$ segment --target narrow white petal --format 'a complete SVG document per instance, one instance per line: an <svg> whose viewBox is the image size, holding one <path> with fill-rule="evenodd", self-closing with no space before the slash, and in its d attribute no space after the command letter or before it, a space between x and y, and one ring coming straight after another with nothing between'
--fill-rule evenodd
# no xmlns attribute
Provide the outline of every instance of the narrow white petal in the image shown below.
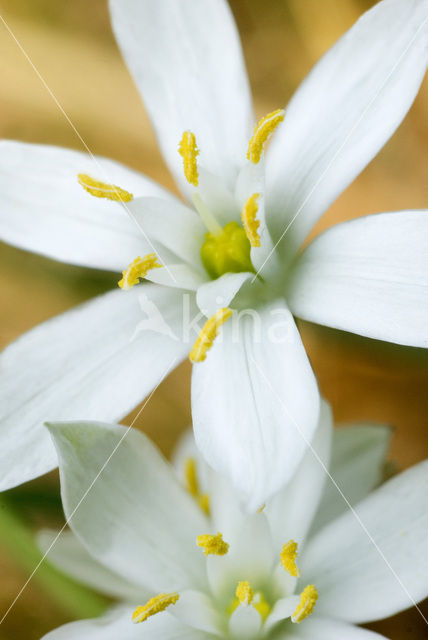
<svg viewBox="0 0 428 640"><path fill-rule="evenodd" d="M383 478L385 459L391 436L391 432L389 428L377 425L361 424L350 425L335 430L333 436L332 458L330 468L330 474L348 502L353 506L365 497L380 484ZM316 533L326 524L347 510L348 506L341 494L333 482L329 478L325 484L321 502L311 528L312 533Z"/></svg>
<svg viewBox="0 0 428 640"><path fill-rule="evenodd" d="M260 247L251 247L251 257L253 266L258 273L260 269L263 280L268 282L279 279L283 273L283 268L278 255L275 249L270 232L267 225L266 216L266 207L265 194L266 190L265 179L265 169L264 156L256 165L249 161L243 166L238 176L235 192L242 212L248 199L255 194L259 194L258 201L258 207L256 219L259 222L258 233L260 237Z"/></svg>
<svg viewBox="0 0 428 640"><path fill-rule="evenodd" d="M270 523L273 533L275 549L279 559L279 554L282 547L288 540L292 539L298 543L301 553L310 526L321 499L324 488L329 481L327 476L329 467L332 432L332 416L330 407L326 401L322 401L318 425L310 448L306 453L301 463L291 481L272 498L267 505L265 511Z"/></svg>
<svg viewBox="0 0 428 640"><path fill-rule="evenodd" d="M261 628L261 618L258 612L251 606L240 605L232 614L229 621L229 634L232 639L241 640L252 640L258 638Z"/></svg>
<svg viewBox="0 0 428 640"><path fill-rule="evenodd" d="M145 599L147 600L153 595L141 587L133 584L95 559L87 550L73 533L69 531L62 531L58 538L58 531L45 529L37 533L37 542L43 553L47 553L47 561L77 581L85 584L99 592L118 599L138 603Z"/></svg>
<svg viewBox="0 0 428 640"><path fill-rule="evenodd" d="M222 531L224 540L230 545L228 553L224 556L218 556L212 555L207 558L207 570L209 582L214 594L222 601L229 601L235 596L234 592L240 580L246 580L252 585L266 584L270 582L274 559L271 533L268 522L263 513L256 513L241 520L241 525L233 530L229 530L228 534Z"/></svg>
<svg viewBox="0 0 428 640"><path fill-rule="evenodd" d="M313 435L317 423L319 410L319 397L316 383L292 316L281 300L256 310L251 309L234 315L226 322L204 361L194 365L192 380L192 409L196 442L207 461L213 468L229 478L248 510L255 511L290 478L297 467Z"/></svg>
<svg viewBox="0 0 428 640"><path fill-rule="evenodd" d="M0 210L0 239L17 247L38 253L63 262L103 269L118 271L123 268L140 253L146 253L151 249L137 226L119 203L93 197L80 186L77 177L79 173L85 173L95 178L120 187L138 196L156 196L174 201L171 195L146 177L114 161L97 157L93 159L87 154L58 147L28 144L2 140L0 144L0 191L2 202Z"/></svg>
<svg viewBox="0 0 428 640"><path fill-rule="evenodd" d="M298 595L292 595L287 597L277 600L271 612L265 622L264 629L267 631L271 629L275 624L288 618L293 614L299 604L300 598ZM288 633L285 637L289 637Z"/></svg>
<svg viewBox="0 0 428 640"><path fill-rule="evenodd" d="M233 192L228 189L223 179L213 174L203 167L198 166L199 179L197 190L206 205L221 226L223 226L232 221L240 222L240 214L241 208Z"/></svg>
<svg viewBox="0 0 428 640"><path fill-rule="evenodd" d="M213 530L222 532L225 541L235 540L242 528L243 523L247 516L242 509L237 494L226 477L217 473L207 465L195 443L193 431L189 429L181 438L174 453L173 462L179 481L183 484L185 480L185 468L186 462L190 457L195 461L200 493L209 495L210 519L213 526Z"/></svg>
<svg viewBox="0 0 428 640"><path fill-rule="evenodd" d="M289 633L284 636L284 640L295 640L299 639L312 640L388 640L384 637L374 632L341 622L342 621L319 617L316 613L310 617L304 620L301 624L293 625ZM276 640L283 640L280 634Z"/></svg>
<svg viewBox="0 0 428 640"><path fill-rule="evenodd" d="M228 307L239 292L242 286L252 278L253 274L245 271L240 273L227 273L213 281L209 281L203 284L198 288L196 298L198 306L203 313L208 317L215 313L220 307Z"/></svg>
<svg viewBox="0 0 428 640"><path fill-rule="evenodd" d="M2 409L0 417L0 465L2 469L0 489L4 490L45 473L57 465L56 455L48 434L42 425L45 420L86 419L118 420L122 418L146 396L184 357L189 347L182 343L183 291L143 284L129 291L115 290L37 326L6 348L0 357L0 405ZM186 297L192 314L192 299Z"/></svg>
<svg viewBox="0 0 428 640"><path fill-rule="evenodd" d="M307 320L374 338L406 345L422 347L428 345L427 329L428 323L428 274L426 248L428 233L428 211L409 211L373 215L336 225L314 240L298 260L290 279L289 304L294 314Z"/></svg>
<svg viewBox="0 0 428 640"><path fill-rule="evenodd" d="M170 609L170 614L193 629L197 629L217 636L224 637L223 633L225 629L225 617L219 609L218 604L207 595L199 591L189 590L180 593L180 597L176 604Z"/></svg>
<svg viewBox="0 0 428 640"><path fill-rule="evenodd" d="M172 616L166 611L153 616L143 623L135 624L131 620L133 609L116 608L99 618L90 620L83 620L67 624L43 636L42 640L167 640L213 640L214 636L205 633L188 627Z"/></svg>
<svg viewBox="0 0 428 640"><path fill-rule="evenodd" d="M71 527L92 555L105 565L129 580L155 592L169 592L191 587L200 587L206 584L204 558L195 544L195 536L207 526L206 519L187 491L178 484L173 470L147 438L139 432L125 427L92 422L66 422L50 424L49 428L59 457L62 499L65 513Z"/></svg>
<svg viewBox="0 0 428 640"><path fill-rule="evenodd" d="M315 584L321 594L317 606L318 613L353 622L362 623L387 617L411 606L428 595L428 540L427 536L428 518L428 462L424 462L395 477L357 505L354 513L348 511L324 528L310 540L304 554L301 570L307 582Z"/></svg>
<svg viewBox="0 0 428 640"><path fill-rule="evenodd" d="M204 276L194 268L189 265L184 263L180 264L171 264L169 263L161 268L155 268L150 270L146 275L145 279L151 282L165 286L191 291L196 291L205 281Z"/></svg>
<svg viewBox="0 0 428 640"><path fill-rule="evenodd" d="M119 637L123 640L140 640L142 636L138 625L132 624L132 615L133 609L125 607L114 607L101 617L94 619L76 621L64 625L50 632L43 636L42 640L80 640L84 638L88 640L115 640Z"/></svg>
<svg viewBox="0 0 428 640"><path fill-rule="evenodd" d="M198 214L193 210L179 202L169 202L163 199L147 197L149 198L137 198L128 203L128 207L138 224L153 244L155 250L158 254L160 261L164 261L162 254L164 247L182 261L195 267L205 273L201 260L200 253L206 230Z"/></svg>
<svg viewBox="0 0 428 640"><path fill-rule="evenodd" d="M269 225L276 242L291 222L291 227L278 246L285 261L291 260L300 245L317 220L374 157L391 136L404 118L418 91L426 70L428 55L427 37L428 31L428 0L383 0L363 15L360 19L319 62L298 90L288 106L284 123L277 130L268 153L266 168Z"/></svg>
<svg viewBox="0 0 428 640"><path fill-rule="evenodd" d="M202 3L191 0L176 0L172 3L156 2L149 0L110 0L113 28L125 59L136 81L157 134L164 157L177 181L186 187L178 145L185 129L195 133L200 152L197 160L210 171L230 181L244 159L253 119L250 92L239 39L230 9L224 0L206 0Z"/></svg>

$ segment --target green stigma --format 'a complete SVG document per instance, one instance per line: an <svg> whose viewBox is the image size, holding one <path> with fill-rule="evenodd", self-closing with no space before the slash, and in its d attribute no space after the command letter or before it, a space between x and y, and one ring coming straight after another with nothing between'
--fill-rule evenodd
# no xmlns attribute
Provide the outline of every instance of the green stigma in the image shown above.
<svg viewBox="0 0 428 640"><path fill-rule="evenodd" d="M252 264L250 254L251 246L244 229L239 223L232 221L225 225L225 227L217 234L209 232L205 234L205 240L201 249L201 258L205 268L211 277L215 279L226 273L231 272L235 273L242 272L254 272L254 268Z"/></svg>

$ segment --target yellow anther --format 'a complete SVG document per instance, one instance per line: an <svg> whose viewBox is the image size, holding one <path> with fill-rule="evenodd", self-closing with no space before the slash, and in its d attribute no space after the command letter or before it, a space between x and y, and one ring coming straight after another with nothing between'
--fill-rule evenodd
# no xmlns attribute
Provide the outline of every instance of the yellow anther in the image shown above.
<svg viewBox="0 0 428 640"><path fill-rule="evenodd" d="M185 460L185 464L184 471L186 483L186 487L189 492L193 497L197 497L199 494L199 487L196 470L196 463L194 459L189 457Z"/></svg>
<svg viewBox="0 0 428 640"><path fill-rule="evenodd" d="M210 511L210 500L208 494L201 494L197 474L195 459L190 457L185 460L184 472L186 488L195 499L203 512L209 515Z"/></svg>
<svg viewBox="0 0 428 640"><path fill-rule="evenodd" d="M298 545L295 541L291 540L283 546L280 556L281 563L285 570L289 572L292 577L300 577L300 572L296 562L298 555Z"/></svg>
<svg viewBox="0 0 428 640"><path fill-rule="evenodd" d="M205 361L207 353L212 346L221 326L228 320L232 314L232 309L225 307L218 310L207 320L198 337L194 344L189 356L190 359L193 363Z"/></svg>
<svg viewBox="0 0 428 640"><path fill-rule="evenodd" d="M198 546L202 548L205 555L207 556L211 554L221 556L227 554L229 548L229 544L223 540L222 534L220 532L215 535L204 534L198 536L196 542Z"/></svg>
<svg viewBox="0 0 428 640"><path fill-rule="evenodd" d="M312 585L308 585L303 591L300 596L300 602L295 611L291 617L291 621L294 623L299 623L307 617L312 614L318 597L318 593L316 588Z"/></svg>
<svg viewBox="0 0 428 640"><path fill-rule="evenodd" d="M194 186L198 186L198 180L197 157L199 153L199 150L197 146L195 135L190 131L185 131L180 142L178 150L183 159L184 173L187 181Z"/></svg>
<svg viewBox="0 0 428 640"><path fill-rule="evenodd" d="M257 124L252 137L250 140L248 148L247 157L252 163L257 164L260 160L263 151L264 145L268 138L278 125L278 124L284 120L284 109L279 109L263 117Z"/></svg>
<svg viewBox="0 0 428 640"><path fill-rule="evenodd" d="M78 182L85 190L93 196L100 198L106 198L113 201L128 202L133 199L133 194L115 185L106 183L96 180L85 174L78 174Z"/></svg>
<svg viewBox="0 0 428 640"><path fill-rule="evenodd" d="M132 615L132 621L135 623L143 622L153 615L163 611L168 607L175 604L179 598L179 594L175 592L171 593L161 593L151 599L144 605L136 608Z"/></svg>
<svg viewBox="0 0 428 640"><path fill-rule="evenodd" d="M253 590L252 590L248 581L240 581L237 586L235 594L239 601L240 605L249 605L252 603L254 595Z"/></svg>
<svg viewBox="0 0 428 640"><path fill-rule="evenodd" d="M146 255L144 258L138 257L129 265L127 269L122 272L122 279L118 282L118 286L124 290L128 290L138 283L140 278L144 278L150 269L163 267L159 262L155 253L151 253Z"/></svg>
<svg viewBox="0 0 428 640"><path fill-rule="evenodd" d="M206 515L210 515L210 498L208 494L200 494L197 498L197 500L198 504L201 509Z"/></svg>
<svg viewBox="0 0 428 640"><path fill-rule="evenodd" d="M263 593L259 591L255 595L252 603L253 607L257 610L261 617L263 622L266 620L271 611L271 607L267 601L264 597Z"/></svg>
<svg viewBox="0 0 428 640"><path fill-rule="evenodd" d="M261 194L255 193L247 199L241 213L241 220L248 239L252 247L260 247L260 236L258 230L260 225L260 221L256 219L256 217L258 210L258 200Z"/></svg>

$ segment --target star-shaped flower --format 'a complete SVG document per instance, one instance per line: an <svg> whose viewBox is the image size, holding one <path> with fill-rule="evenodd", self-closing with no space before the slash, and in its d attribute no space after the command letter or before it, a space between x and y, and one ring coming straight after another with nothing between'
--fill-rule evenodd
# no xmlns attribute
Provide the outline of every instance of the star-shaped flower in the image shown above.
<svg viewBox="0 0 428 640"><path fill-rule="evenodd" d="M64 509L71 526L86 551L69 532L54 545L48 557L61 568L105 592L119 597L124 604L100 619L74 622L48 634L46 640L98 639L203 640L225 639L308 640L380 640L381 636L352 625L393 615L428 595L427 493L428 462L421 463L380 486L389 434L387 429L368 425L343 428L334 434L330 463L331 417L328 405L323 403L312 449L306 453L294 478L255 514L247 515L239 506L238 497L226 480L204 464L190 436L182 444L175 459L175 471L142 433L122 427L100 423L62 423L49 426L58 451ZM43 544L49 547L52 535L43 535ZM342 494L327 476L328 467Z"/></svg>
<svg viewBox="0 0 428 640"><path fill-rule="evenodd" d="M425 242L428 223L427 211L411 211L372 215L332 227L300 253L302 242L319 217L377 153L403 119L420 86L427 65L428 0L385 0L374 7L322 58L288 104L255 123L243 58L230 10L224 0L158 2L153 0L111 0L112 23L120 47L143 97L165 159L187 201L182 203L150 180L112 162L56 148L3 142L0 147L1 236L8 242L67 262L122 271L121 288L37 327L6 349L1 362L1 441L2 489L18 484L55 467L57 458L41 424L46 419L121 419L188 353L193 361L192 412L197 443L210 465L229 476L251 509L255 510L293 474L316 427L320 395L292 315L378 339L416 346L426 345L427 281ZM187 327L186 317L199 319L199 336ZM139 299L156 313L148 318L140 310ZM265 159L264 148L269 135L273 140ZM136 285L144 277L155 284Z"/></svg>

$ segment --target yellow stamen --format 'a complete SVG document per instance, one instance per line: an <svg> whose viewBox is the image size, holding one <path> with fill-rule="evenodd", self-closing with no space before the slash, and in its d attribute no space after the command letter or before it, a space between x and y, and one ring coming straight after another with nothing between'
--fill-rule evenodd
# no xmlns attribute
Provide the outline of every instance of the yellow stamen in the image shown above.
<svg viewBox="0 0 428 640"><path fill-rule="evenodd" d="M258 210L258 200L261 194L255 193L247 199L241 213L241 220L248 239L252 247L260 247L260 236L258 230L260 225L260 221L256 219L256 217Z"/></svg>
<svg viewBox="0 0 428 640"><path fill-rule="evenodd" d="M248 581L240 581L237 586L235 594L239 601L241 605L245 605L247 606L251 604L253 600L254 594L252 590Z"/></svg>
<svg viewBox="0 0 428 640"><path fill-rule="evenodd" d="M249 143L247 157L252 163L257 164L260 160L263 151L264 145L268 138L278 125L278 124L284 120L284 109L278 109L262 118L255 127L254 133Z"/></svg>
<svg viewBox="0 0 428 640"><path fill-rule="evenodd" d="M299 623L307 617L312 614L318 597L318 593L316 588L312 585L308 585L303 591L300 596L300 602L295 611L291 617L291 621L294 623Z"/></svg>
<svg viewBox="0 0 428 640"><path fill-rule="evenodd" d="M153 615L163 611L168 607L176 603L179 598L179 594L175 592L171 593L161 593L151 599L144 605L136 608L132 615L132 621L135 623L143 622Z"/></svg>
<svg viewBox="0 0 428 640"><path fill-rule="evenodd" d="M128 202L133 199L133 194L115 185L106 183L96 180L85 174L78 174L78 182L85 190L93 196L100 198L106 198L113 201Z"/></svg>
<svg viewBox="0 0 428 640"><path fill-rule="evenodd" d="M223 540L222 534L220 532L215 535L204 534L198 536L196 542L198 546L202 548L205 555L207 556L211 554L221 556L227 554L229 548L229 544Z"/></svg>
<svg viewBox="0 0 428 640"><path fill-rule="evenodd" d="M263 623L271 612L271 607L265 598L262 592L257 592L254 597L252 604L255 609L256 609L261 616Z"/></svg>
<svg viewBox="0 0 428 640"><path fill-rule="evenodd" d="M221 326L223 325L232 314L232 309L225 307L220 309L209 318L204 325L189 355L190 360L194 363L203 361L206 359L207 353L212 346Z"/></svg>
<svg viewBox="0 0 428 640"><path fill-rule="evenodd" d="M197 475L195 458L186 458L184 471L186 487L189 492L195 499L203 512L209 515L210 511L210 502L208 494L202 494L201 495Z"/></svg>
<svg viewBox="0 0 428 640"><path fill-rule="evenodd" d="M196 143L196 136L190 131L185 131L180 142L178 150L183 159L184 174L188 182L196 187L198 183L197 157L199 153L199 150Z"/></svg>
<svg viewBox="0 0 428 640"><path fill-rule="evenodd" d="M124 290L128 290L138 283L140 278L144 278L150 269L163 267L159 262L155 253L151 253L146 255L144 258L138 257L129 265L127 269L122 272L122 279L118 282L118 286Z"/></svg>
<svg viewBox="0 0 428 640"><path fill-rule="evenodd" d="M298 555L298 545L295 541L291 540L283 546L280 556L281 563L285 570L289 572L292 577L300 577L300 572L296 562Z"/></svg>
<svg viewBox="0 0 428 640"><path fill-rule="evenodd" d="M194 458L187 458L185 461L185 467L184 471L187 489L193 497L197 497L199 494L199 489L197 476L196 471L196 463Z"/></svg>
<svg viewBox="0 0 428 640"><path fill-rule="evenodd" d="M197 497L197 502L202 511L207 515L210 515L210 498L208 494L202 494Z"/></svg>

